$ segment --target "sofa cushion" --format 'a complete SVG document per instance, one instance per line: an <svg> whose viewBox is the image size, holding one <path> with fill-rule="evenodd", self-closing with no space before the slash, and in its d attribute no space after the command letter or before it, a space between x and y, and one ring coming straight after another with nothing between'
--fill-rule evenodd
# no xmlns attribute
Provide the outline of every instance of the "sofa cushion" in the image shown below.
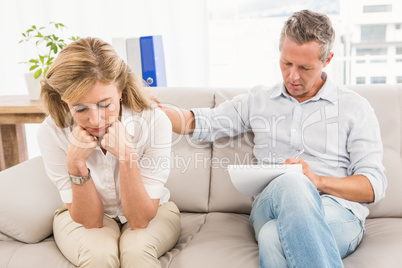
<svg viewBox="0 0 402 268"><path fill-rule="evenodd" d="M254 237L254 231L248 219L248 215L231 213L212 213L204 214L186 213L182 215L182 232L176 247L160 258L162 267L177 268L187 267L196 268L214 268L229 267L233 268L254 267L259 267L259 263L258 246Z"/></svg>
<svg viewBox="0 0 402 268"><path fill-rule="evenodd" d="M233 138L223 137L213 142L212 154L213 158L211 170L211 188L209 208L210 211L232 212L249 214L250 212L253 199L242 194L234 187L230 179L227 169L227 165L239 164L251 164L255 163L255 158L252 151L254 145L253 140L255 136L251 133L245 133ZM247 89L240 88L228 89L218 89L215 95L215 107L219 105L227 100L231 100L234 96L248 92Z"/></svg>
<svg viewBox="0 0 402 268"><path fill-rule="evenodd" d="M173 134L172 142L171 171L166 186L171 191L171 200L176 203L180 211L193 212L208 212L208 205L210 185L210 173L211 143L202 143L192 142L189 136ZM155 96L162 102L165 107L191 109L189 108L208 107L213 107L214 103L214 93L215 89L209 88L151 88L154 92Z"/></svg>
<svg viewBox="0 0 402 268"><path fill-rule="evenodd" d="M41 268L75 268L76 266L71 263L62 255L52 237L36 244L27 244L16 241L0 241L0 267L20 268L24 267Z"/></svg>
<svg viewBox="0 0 402 268"><path fill-rule="evenodd" d="M369 101L373 108L379 121L384 151L383 162L386 169L386 174L388 182L388 186L386 190L386 197L379 202L368 206L370 210L369 218L382 217L402 217L402 182L401 178L402 170L402 163L401 152L402 148L401 139L402 101L402 85L356 85L347 87L354 90Z"/></svg>
<svg viewBox="0 0 402 268"><path fill-rule="evenodd" d="M345 268L360 267L401 267L401 258L399 257L402 251L402 228L401 219L391 218L382 218L380 219L367 219L365 226L365 233L362 241L356 251L345 259L343 261Z"/></svg>
<svg viewBox="0 0 402 268"><path fill-rule="evenodd" d="M17 240L28 243L35 243L40 241L52 234L53 215L55 210L60 206L61 202L58 191L54 185L46 175L42 158L38 157L5 170L0 173L0 232Z"/></svg>

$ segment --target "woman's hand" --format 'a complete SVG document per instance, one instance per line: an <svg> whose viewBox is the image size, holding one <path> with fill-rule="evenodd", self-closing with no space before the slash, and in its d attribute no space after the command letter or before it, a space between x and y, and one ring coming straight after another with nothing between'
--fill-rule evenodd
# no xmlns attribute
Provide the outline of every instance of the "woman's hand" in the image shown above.
<svg viewBox="0 0 402 268"><path fill-rule="evenodd" d="M86 166L86 161L98 144L98 139L88 133L85 129L80 126L76 126L73 130L69 138L69 142L67 152L67 163L68 169L71 174L79 176L84 175L88 173Z"/></svg>
<svg viewBox="0 0 402 268"><path fill-rule="evenodd" d="M113 154L119 161L125 160L129 160L133 157L135 157L135 150L133 142L131 137L128 133L124 125L119 121L115 121L117 122L112 123L110 127L107 130L106 134L102 138L101 142L101 146L109 152Z"/></svg>
<svg viewBox="0 0 402 268"><path fill-rule="evenodd" d="M302 166L302 170L304 175L308 177L310 180L315 186L316 186L317 190L320 182L320 177L315 174L311 169L307 162L300 158L289 158L288 160L287 158L283 164L301 164Z"/></svg>

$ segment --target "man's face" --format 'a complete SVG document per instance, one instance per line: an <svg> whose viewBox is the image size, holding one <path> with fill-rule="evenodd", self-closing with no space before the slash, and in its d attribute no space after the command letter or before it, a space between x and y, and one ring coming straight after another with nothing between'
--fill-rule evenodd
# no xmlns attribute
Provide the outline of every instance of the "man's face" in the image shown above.
<svg viewBox="0 0 402 268"><path fill-rule="evenodd" d="M300 102L306 101L316 95L325 82L321 78L322 69L328 65L333 56L332 52L326 61L322 62L320 59L320 51L321 47L318 42L314 41L299 45L290 39L285 37L283 41L281 49L280 66L285 87L290 95Z"/></svg>

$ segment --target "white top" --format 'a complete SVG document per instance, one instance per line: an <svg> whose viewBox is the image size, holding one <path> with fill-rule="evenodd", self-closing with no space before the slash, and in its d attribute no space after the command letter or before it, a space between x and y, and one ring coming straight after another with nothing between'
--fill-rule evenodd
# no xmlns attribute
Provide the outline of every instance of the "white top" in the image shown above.
<svg viewBox="0 0 402 268"><path fill-rule="evenodd" d="M146 109L141 113L137 113L123 106L121 121L126 128L128 133L131 137L140 161L140 171L145 188L151 199L160 199L160 204L167 202L170 196L169 190L164 187L170 171L170 160L172 133L172 128L171 123L167 116L159 109ZM62 129L57 126L51 117L47 117L38 130L38 141L44 162L47 174L59 190L61 198L64 203L72 203L72 188L69 176L66 162L68 142L72 130L70 127ZM103 202L105 214L111 217L119 217L122 223L126 222L121 205L119 164L117 158L109 152L103 153L98 145L87 160L87 166L91 171L91 175L96 188Z"/></svg>

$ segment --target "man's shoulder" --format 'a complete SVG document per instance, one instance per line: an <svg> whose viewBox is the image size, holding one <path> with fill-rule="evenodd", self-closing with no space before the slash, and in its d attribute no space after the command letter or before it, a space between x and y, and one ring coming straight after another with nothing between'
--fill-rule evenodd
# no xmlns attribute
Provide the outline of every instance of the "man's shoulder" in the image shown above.
<svg viewBox="0 0 402 268"><path fill-rule="evenodd" d="M263 85L257 85L250 89L249 94L249 95L254 96L258 96L265 95L270 97L274 95L279 95L281 92L282 88L282 84L280 83L269 86Z"/></svg>
<svg viewBox="0 0 402 268"><path fill-rule="evenodd" d="M353 101L356 102L367 102L367 100L362 96L360 94L344 85L338 85L337 88L339 98L346 101L347 100Z"/></svg>
<svg viewBox="0 0 402 268"><path fill-rule="evenodd" d="M342 109L355 110L353 111L367 112L372 110L372 107L368 100L354 90L347 88L348 87L343 85L339 85L338 84L337 89L339 104Z"/></svg>

